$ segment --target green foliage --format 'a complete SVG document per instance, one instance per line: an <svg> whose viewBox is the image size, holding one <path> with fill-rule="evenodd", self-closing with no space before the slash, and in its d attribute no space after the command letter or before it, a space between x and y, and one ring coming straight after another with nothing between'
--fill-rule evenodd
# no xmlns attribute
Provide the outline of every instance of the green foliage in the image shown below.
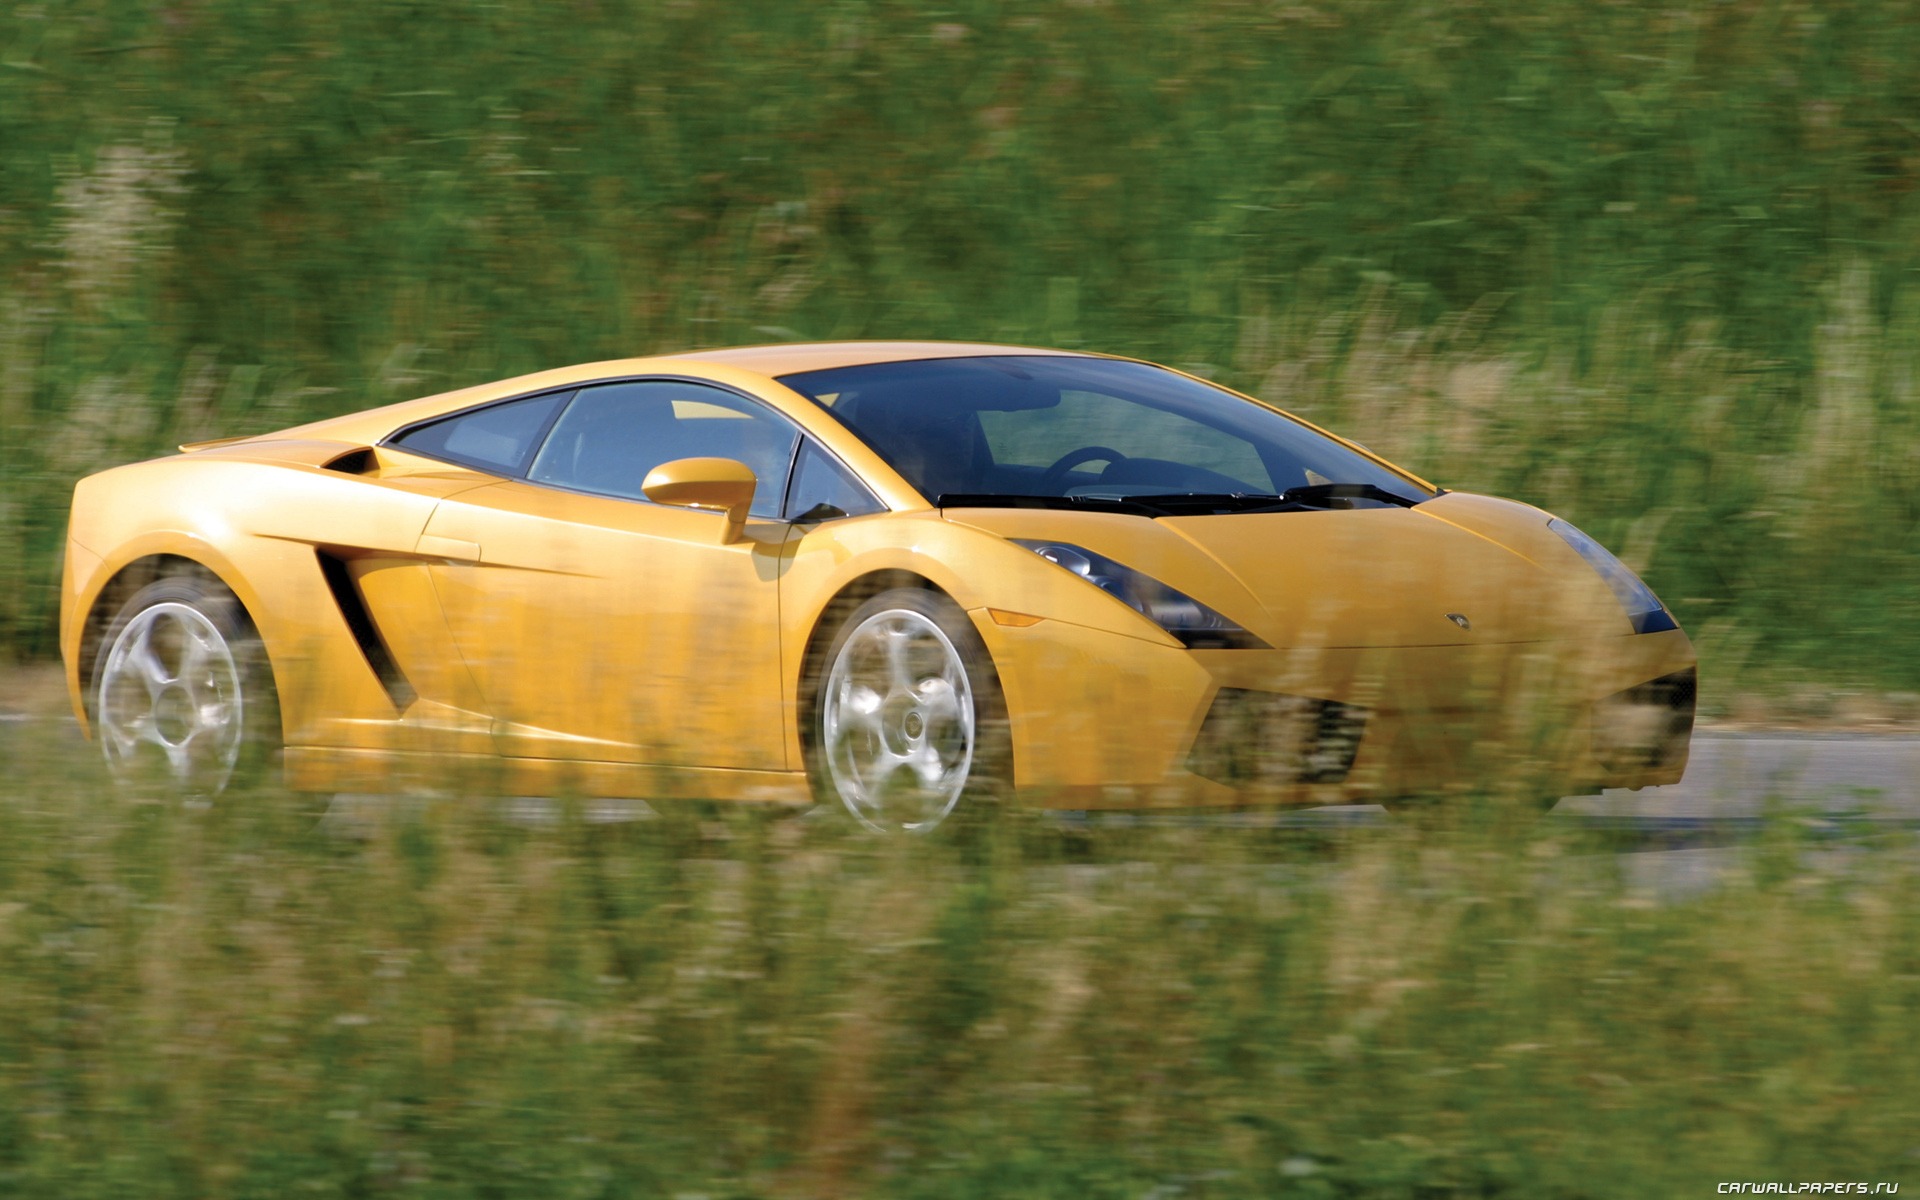
<svg viewBox="0 0 1920 1200"><path fill-rule="evenodd" d="M668 349L805 336L982 338L1082 346L1177 362L1309 413L1453 487L1503 492L1557 508L1635 558L1705 644L1710 689L1755 663L1806 677L1912 687L1920 677L1920 473L1916 428L1920 29L1899 6L1781 0L1671 8L1563 3L986 3L521 2L454 9L417 3L79 0L0 12L0 640L21 654L50 651L60 524L73 478L191 437L257 430L540 367Z"/></svg>
<svg viewBox="0 0 1920 1200"><path fill-rule="evenodd" d="M1259 842L1247 830L1111 830L1065 845L1038 823L1008 816L971 842L868 839L829 819L676 813L630 825L590 824L566 804L529 826L490 798L419 797L329 813L273 790L234 793L209 810L105 795L91 775L72 779L71 749L0 732L14 768L0 824L0 1191L11 1197L769 1197L1631 1196L1709 1194L1716 1180L1898 1180L1913 1158L1920 1105L1920 883L1909 844L1815 850L1785 821L1712 888L1645 892L1618 858L1476 822L1347 835L1317 846Z"/></svg>

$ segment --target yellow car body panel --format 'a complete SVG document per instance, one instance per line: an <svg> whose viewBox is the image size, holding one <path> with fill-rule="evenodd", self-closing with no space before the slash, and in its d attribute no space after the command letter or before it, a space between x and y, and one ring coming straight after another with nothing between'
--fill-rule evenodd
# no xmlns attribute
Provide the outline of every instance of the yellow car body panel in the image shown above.
<svg viewBox="0 0 1920 1200"><path fill-rule="evenodd" d="M474 547L472 558L455 549L429 566L457 651L471 669L496 724L497 748L502 755L767 770L789 768L780 691L779 565L788 527L781 522L750 522L736 542L719 539L725 515L557 490L509 480L444 500L427 524L423 546L444 551L449 543Z"/></svg>
<svg viewBox="0 0 1920 1200"><path fill-rule="evenodd" d="M1693 649L1679 629L1635 635L1608 587L1535 508L1449 492L1409 508L1174 517L982 507L940 509L827 410L777 380L792 372L915 359L1066 352L958 343L854 343L750 348L584 364L343 416L260 437L224 440L91 476L77 485L63 577L61 643L76 715L86 727L91 664L129 577L165 555L199 564L233 589L260 634L277 684L290 782L314 790L378 789L462 764L517 790L806 802L803 701L811 660L865 580L917 578L968 612L986 645L1011 715L1014 786L1037 803L1074 807L1347 802L1471 786L1493 750L1535 765L1558 786L1638 786L1678 779L1685 755L1622 769L1592 751L1608 698L1693 668ZM491 402L590 383L654 378L708 383L760 400L826 449L874 495L883 511L808 524L753 518L730 534L727 514L550 487L397 449L383 440L414 423ZM1305 697L1371 715L1350 770L1340 779L1243 787L1205 776L1193 765L1209 714L1240 693ZM1196 598L1256 636L1266 648L1192 649L1131 607L1016 543L1012 538L1064 541L1106 555ZM1338 438L1334 440L1424 487L1425 482Z"/></svg>

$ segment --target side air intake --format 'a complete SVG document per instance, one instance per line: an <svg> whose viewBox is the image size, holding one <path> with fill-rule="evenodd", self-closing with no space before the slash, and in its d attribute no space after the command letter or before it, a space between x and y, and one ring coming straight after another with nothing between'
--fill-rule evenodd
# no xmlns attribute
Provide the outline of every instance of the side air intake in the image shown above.
<svg viewBox="0 0 1920 1200"><path fill-rule="evenodd" d="M322 464L323 469L354 475L366 474L376 468L378 464L373 450L369 447L362 447L342 453Z"/></svg>
<svg viewBox="0 0 1920 1200"><path fill-rule="evenodd" d="M416 700L417 693L406 678L380 635L345 561L323 551L318 551L318 561L328 587L360 651L397 710L404 710Z"/></svg>

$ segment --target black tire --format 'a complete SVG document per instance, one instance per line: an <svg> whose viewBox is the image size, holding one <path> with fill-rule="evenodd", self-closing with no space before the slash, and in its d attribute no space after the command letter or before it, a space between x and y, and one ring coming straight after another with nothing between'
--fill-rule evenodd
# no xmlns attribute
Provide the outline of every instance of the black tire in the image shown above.
<svg viewBox="0 0 1920 1200"><path fill-rule="evenodd" d="M965 613L948 596L930 588L902 587L877 594L845 614L819 658L808 665L804 738L807 771L816 800L878 833L921 833L976 821L999 807L1011 779L1011 743L1004 697L987 648ZM849 781L849 742L863 735L874 748L890 746L883 731L848 736L837 747L829 744L829 720L838 700L829 692L838 665L848 656L846 671L855 669L851 656L865 652L866 631L889 632L896 628L916 637L929 654L934 654L939 640L928 636L927 624L936 629L957 657L971 707L971 753L954 797L935 813L935 803L955 781L944 775L939 789L919 788L905 802L907 813L920 819L887 819L894 796L891 790L879 797L849 794L859 791L860 780ZM947 722L913 699L924 693L909 690L888 695L876 716L897 712L900 724L891 730L899 746L911 748L945 740L935 735L936 722ZM849 649L858 633L863 643ZM939 682L930 677L921 686Z"/></svg>
<svg viewBox="0 0 1920 1200"><path fill-rule="evenodd" d="M276 765L282 744L281 719L273 677L262 641L239 599L210 572L181 566L140 588L113 617L99 643L86 696L95 739L115 779L130 785L164 790L184 797L210 799L234 783L254 782Z"/></svg>

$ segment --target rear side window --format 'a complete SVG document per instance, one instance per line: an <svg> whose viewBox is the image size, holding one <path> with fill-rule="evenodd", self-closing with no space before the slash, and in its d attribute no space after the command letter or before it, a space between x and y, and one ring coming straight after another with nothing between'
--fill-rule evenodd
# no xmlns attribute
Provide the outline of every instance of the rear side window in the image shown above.
<svg viewBox="0 0 1920 1200"><path fill-rule="evenodd" d="M392 445L416 453L507 476L519 475L552 416L571 393L563 392L545 394L476 409L411 429L392 440Z"/></svg>

